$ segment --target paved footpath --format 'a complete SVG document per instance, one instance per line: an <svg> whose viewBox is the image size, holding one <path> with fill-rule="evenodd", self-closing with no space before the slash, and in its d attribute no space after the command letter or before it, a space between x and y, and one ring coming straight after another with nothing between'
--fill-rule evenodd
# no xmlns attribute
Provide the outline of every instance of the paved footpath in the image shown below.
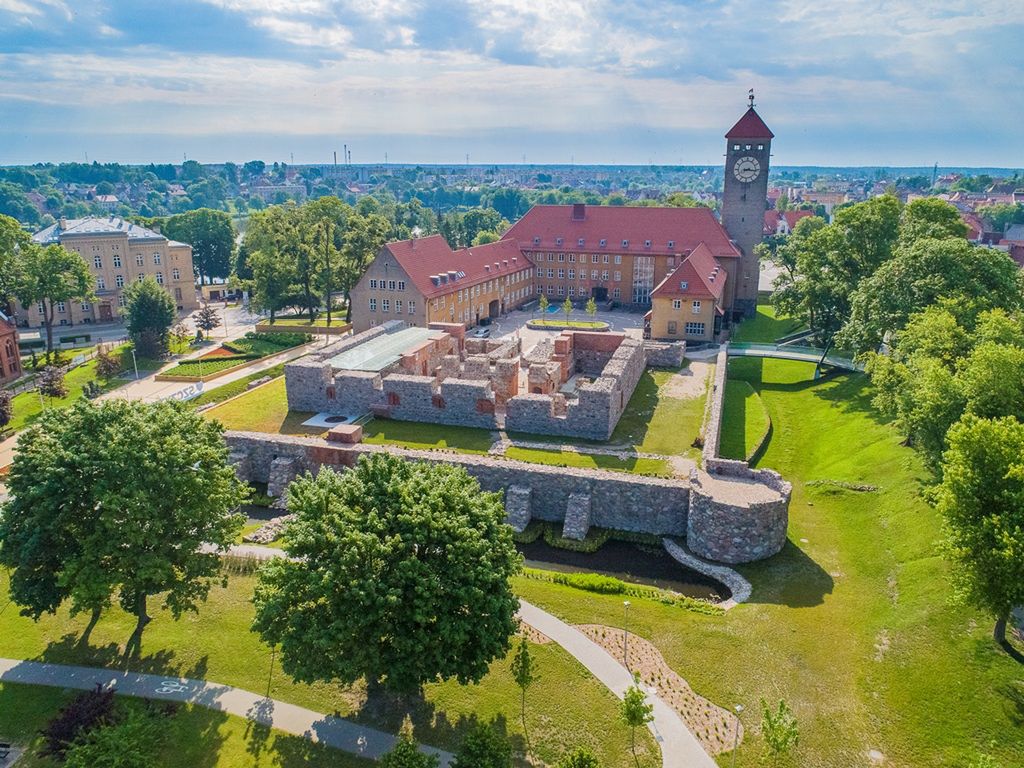
<svg viewBox="0 0 1024 768"><path fill-rule="evenodd" d="M586 667L594 676L621 700L633 681L632 675L603 649L573 627L521 599L519 616L524 622L545 635L564 649ZM648 726L661 748L663 768L716 768L717 764L707 753L676 712L649 689L647 699L653 706L653 720Z"/></svg>
<svg viewBox="0 0 1024 768"><path fill-rule="evenodd" d="M147 699L180 701L231 714L359 756L376 759L394 747L396 736L280 701L270 699L248 691L207 681L76 666L34 662L0 658L0 681L7 682L86 690L94 688L97 683L115 687L118 693ZM421 751L439 756L442 766L449 766L452 754L421 745Z"/></svg>

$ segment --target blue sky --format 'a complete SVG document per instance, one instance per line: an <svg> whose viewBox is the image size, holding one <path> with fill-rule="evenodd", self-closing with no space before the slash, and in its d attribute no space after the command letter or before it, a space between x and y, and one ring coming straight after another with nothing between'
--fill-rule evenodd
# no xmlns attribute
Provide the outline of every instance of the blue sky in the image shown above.
<svg viewBox="0 0 1024 768"><path fill-rule="evenodd" d="M760 112L776 134L774 163L786 165L963 165L1024 166L1024 58L1024 0L696 0L688 3L641 0L182 0L0 0L0 164L51 160L150 161L276 159L326 163L347 142L354 161L438 162L520 162L632 163L705 164L721 162L725 132L742 113L748 88L755 87Z"/></svg>

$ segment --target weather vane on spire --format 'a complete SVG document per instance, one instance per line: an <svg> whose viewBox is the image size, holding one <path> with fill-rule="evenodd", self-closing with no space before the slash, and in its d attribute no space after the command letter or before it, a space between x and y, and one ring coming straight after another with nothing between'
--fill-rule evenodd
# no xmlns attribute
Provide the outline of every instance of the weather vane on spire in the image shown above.
<svg viewBox="0 0 1024 768"><path fill-rule="evenodd" d="M754 89L750 88L748 92L749 105L750 109L754 107Z"/></svg>

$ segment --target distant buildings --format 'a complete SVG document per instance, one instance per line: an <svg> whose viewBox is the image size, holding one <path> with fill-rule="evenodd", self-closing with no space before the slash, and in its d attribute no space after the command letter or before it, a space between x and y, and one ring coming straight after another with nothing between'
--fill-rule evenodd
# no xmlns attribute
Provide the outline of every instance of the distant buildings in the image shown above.
<svg viewBox="0 0 1024 768"><path fill-rule="evenodd" d="M189 312L198 308L192 259L192 249L190 245L170 240L159 233L114 216L62 220L32 235L35 242L44 245L59 243L69 250L79 253L89 265L96 282L96 302L58 303L54 322L59 325L116 321L124 304L123 288L132 281L151 276L171 294L179 311ZM23 307L18 319L22 325L38 326L43 324L42 309L37 306Z"/></svg>

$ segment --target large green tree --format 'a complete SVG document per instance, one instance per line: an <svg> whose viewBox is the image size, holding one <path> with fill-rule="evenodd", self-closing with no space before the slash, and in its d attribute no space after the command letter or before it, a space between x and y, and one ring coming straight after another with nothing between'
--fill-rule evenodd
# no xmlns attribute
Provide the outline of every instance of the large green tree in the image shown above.
<svg viewBox="0 0 1024 768"><path fill-rule="evenodd" d="M1013 416L992 419L968 417L949 430L949 447L944 458L943 481L938 492L938 508L945 520L949 553L957 567L954 572L957 585L966 598L995 617L994 639L1006 644L1006 624L1011 609L1024 603L1024 424Z"/></svg>
<svg viewBox="0 0 1024 768"><path fill-rule="evenodd" d="M172 216L165 223L164 234L170 238L192 245L193 264L196 273L205 284L212 278L225 278L230 274L235 246L235 231L230 216L225 212L208 208L199 209Z"/></svg>
<svg viewBox="0 0 1024 768"><path fill-rule="evenodd" d="M452 768L512 768L512 748L506 735L498 731L495 726L477 722L463 738L452 762Z"/></svg>
<svg viewBox="0 0 1024 768"><path fill-rule="evenodd" d="M128 332L136 348L141 355L148 357L159 357L166 353L168 349L170 331L176 319L176 305L170 294L150 276L145 276L142 280L132 282L124 291L125 307L124 311L127 321Z"/></svg>
<svg viewBox="0 0 1024 768"><path fill-rule="evenodd" d="M67 250L62 245L52 244L44 247L33 245L19 250L21 270L16 291L17 299L24 305L42 304L48 358L53 348L53 324L58 304L76 301L87 301L93 298L94 280L84 259L77 253Z"/></svg>
<svg viewBox="0 0 1024 768"><path fill-rule="evenodd" d="M344 292L346 301L346 321L350 322L352 313L350 295L351 290L361 278L367 267L387 240L389 225L387 219L377 214L351 216L348 220L345 235L345 243L342 250L342 268L339 278L339 288Z"/></svg>
<svg viewBox="0 0 1024 768"><path fill-rule="evenodd" d="M180 403L147 404L119 399L96 404L82 400L69 409L45 412L21 436L9 478L10 499L0 519L0 562L11 569L11 599L28 615L37 617L70 600L71 611L90 610L96 614L116 597L124 609L135 615L138 622L127 652L138 651L148 616L148 598L158 594L175 618L198 607L213 584L222 581L219 555L231 545L245 520L235 512L245 493L229 462L221 427Z"/></svg>
<svg viewBox="0 0 1024 768"><path fill-rule="evenodd" d="M269 312L272 323L278 311L295 303L298 266L298 253L303 248L294 206L272 206L264 211L254 214L251 218L245 241L248 268L251 272L252 305L255 310Z"/></svg>
<svg viewBox="0 0 1024 768"><path fill-rule="evenodd" d="M6 306L15 296L22 277L23 266L22 259L25 251L32 247L31 241L28 233L23 230L16 219L0 214L0 308Z"/></svg>
<svg viewBox="0 0 1024 768"><path fill-rule="evenodd" d="M890 333L898 333L907 323L910 316L944 300L967 320L986 309L999 308L1014 310L1024 305L1024 279L1019 268L1006 253L995 249L977 247L960 238L925 238L900 246L893 257L873 274L860 282L852 298L850 318L840 335L842 343L860 352L876 349Z"/></svg>
<svg viewBox="0 0 1024 768"><path fill-rule="evenodd" d="M303 206L303 212L307 219L307 241L306 246L309 250L315 276L314 282L326 310L328 326L332 320L333 294L339 290L343 279L342 257L349 220L353 213L351 206L333 196L327 196L310 202Z"/></svg>
<svg viewBox="0 0 1024 768"><path fill-rule="evenodd" d="M297 516L284 533L284 545L291 558L273 560L261 569L254 599L256 614L253 626L265 641L281 648L282 667L297 680L354 682L361 678L401 691L416 690L425 682L453 677L464 683L482 679L494 659L505 656L515 629L516 600L508 579L521 567L499 494L484 493L460 466L405 461L383 454L362 458L355 469L339 474L328 468L292 481L287 494L288 510Z"/></svg>

